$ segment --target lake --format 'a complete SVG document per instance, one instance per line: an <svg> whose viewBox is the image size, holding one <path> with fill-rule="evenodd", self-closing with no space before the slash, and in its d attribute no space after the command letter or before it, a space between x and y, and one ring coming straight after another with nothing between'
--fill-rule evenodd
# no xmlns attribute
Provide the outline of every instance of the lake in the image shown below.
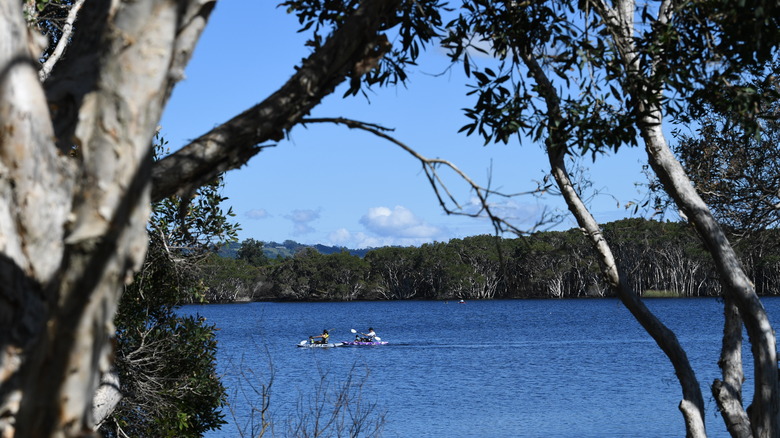
<svg viewBox="0 0 780 438"><path fill-rule="evenodd" d="M273 419L275 433L266 436L288 436L297 419L307 416L312 421L318 403L332 407L332 397L352 379L344 392L353 396L348 410L351 415L364 415L375 420L384 414L383 437L684 437L683 419L677 408L682 395L670 362L618 300L611 299L541 300L447 301L398 301L326 303L260 303L184 306L180 314L199 314L218 327L218 366L233 406L225 412L230 423L207 437L251 436L252 407L261 407L260 389L273 378L268 413ZM706 402L708 436L728 437L708 386L719 376L718 361L722 328L722 305L717 299L652 299L645 302L678 336L695 369ZM371 326L388 345L367 347L299 348L295 344L328 328L334 341L354 339L350 329L365 331ZM764 299L771 320L777 325L780 298ZM746 363L746 400L752 399L752 364Z"/></svg>

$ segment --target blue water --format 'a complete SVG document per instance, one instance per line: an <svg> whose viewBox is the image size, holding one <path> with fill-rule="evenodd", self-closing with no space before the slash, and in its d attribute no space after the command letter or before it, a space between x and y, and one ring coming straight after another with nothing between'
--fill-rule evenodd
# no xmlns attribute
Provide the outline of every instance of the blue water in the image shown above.
<svg viewBox="0 0 780 438"><path fill-rule="evenodd" d="M289 436L291 426L316 410L318 394L331 407L331 396L352 376L350 412L376 419L384 415L383 437L684 437L684 423L677 407L682 394L668 359L616 299L591 300L527 300L471 301L465 304L424 301L324 303L264 303L186 306L180 312L204 316L219 328L218 368L228 388L232 408L225 411L230 423L207 437L251 436L252 426L260 424L256 413L253 421L252 408L261 406L260 388L272 380L269 413L274 425L273 436ZM712 437L728 437L708 387L720 374L717 366L722 330L722 305L715 299L649 299L648 306L677 334L696 371L706 401L708 434ZM388 345L377 347L348 347L325 349L296 348L297 342L331 328L332 340L351 340L350 328L364 332L370 325ZM773 322L780 311L780 299L763 300ZM746 385L745 400L752 398L750 377ZM746 373L749 377L750 363L746 363Z"/></svg>

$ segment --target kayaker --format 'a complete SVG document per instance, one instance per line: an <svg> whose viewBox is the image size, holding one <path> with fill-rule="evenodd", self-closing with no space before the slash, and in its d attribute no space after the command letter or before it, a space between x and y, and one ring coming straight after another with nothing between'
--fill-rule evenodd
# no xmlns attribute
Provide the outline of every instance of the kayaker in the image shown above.
<svg viewBox="0 0 780 438"><path fill-rule="evenodd" d="M374 329L370 327L369 326L368 333L359 333L365 337L361 340L364 342L374 342L377 335L374 330Z"/></svg>
<svg viewBox="0 0 780 438"><path fill-rule="evenodd" d="M317 336L310 336L309 339L311 343L318 344L327 344L328 342L329 335L327 330L325 329L324 329L322 334ZM321 338L321 340L317 341L313 340L317 338Z"/></svg>

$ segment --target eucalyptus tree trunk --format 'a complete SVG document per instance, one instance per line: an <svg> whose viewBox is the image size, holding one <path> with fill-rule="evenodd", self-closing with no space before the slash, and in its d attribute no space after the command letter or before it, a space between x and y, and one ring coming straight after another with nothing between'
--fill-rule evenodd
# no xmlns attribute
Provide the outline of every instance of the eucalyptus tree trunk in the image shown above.
<svg viewBox="0 0 780 438"><path fill-rule="evenodd" d="M635 0L616 0L614 8L609 8L604 2L596 0L593 5L607 26L616 47L621 56L624 70L623 87L632 98L633 111L638 117L637 126L644 143L650 165L668 193L688 218L713 258L727 300L738 308L738 316L727 312L730 318L741 317L751 341L754 367L754 396L751 408L744 412L739 391L718 391L720 409L728 409L722 413L729 431L743 430L740 424L730 423L734 421L742 422L749 417L753 437L778 437L778 378L776 338L764 308L725 234L699 195L679 162L670 149L663 133L663 84L654 83L654 71L643 73L639 64L641 57L633 39L635 6ZM741 361L721 361L726 384L734 379L730 376L741 374ZM659 6L657 22L662 24L670 22L673 11L672 2L662 2ZM654 54L653 65L664 55L662 51ZM724 339L724 348L733 348L734 343ZM732 331L727 329L723 337L733 336ZM716 380L715 387L723 384Z"/></svg>
<svg viewBox="0 0 780 438"><path fill-rule="evenodd" d="M144 258L147 240L145 227L149 211L151 140L176 76L185 65L210 9L195 1L185 4L175 1L97 2L82 10L80 31L73 39L66 58L57 66L45 95L35 65L38 54L30 51L32 38L22 20L21 1L0 1L0 63L2 67L0 111L0 166L3 170L0 179L0 261L3 279L0 291L0 413L0 430L3 436L78 436L93 428L92 401L102 373L110 370L112 323L121 288Z"/></svg>
<svg viewBox="0 0 780 438"><path fill-rule="evenodd" d="M775 437L778 433L778 376L776 342L775 334L762 303L755 291L754 286L745 273L737 256L721 228L695 190L678 161L674 157L660 130L660 109L645 112L656 117L648 115L641 127L651 165L669 193L694 226L713 258L722 283L724 294L735 305L744 324L752 345L754 372L754 396L751 406L747 412L754 437ZM739 393L734 391L718 391L718 402L722 409L729 409L722 413L730 431L738 429L738 425L729 423L730 419L738 419L741 423L745 417ZM741 372L741 361L722 363L725 381L731 380L728 375ZM714 386L719 386L724 382L716 381ZM731 345L724 339L724 346Z"/></svg>
<svg viewBox="0 0 780 438"><path fill-rule="evenodd" d="M64 437L90 434L95 424L91 404L101 378L111 368L113 319L121 291L144 259L147 242L146 228L154 179L156 200L174 193L192 193L199 183L229 169L239 167L260 150L254 145L280 136L354 71L360 61L373 52L379 28L400 4L400 0L377 0L363 3L303 65L277 94L228 123L211 131L215 134L167 158L162 172L152 170L152 139L173 86L179 80L216 1L212 0L113 0L86 2L80 11L74 35L63 59L56 65L43 86L38 77L38 49L23 20L22 0L0 0L0 436L37 437L53 436Z"/></svg>
<svg viewBox="0 0 780 438"><path fill-rule="evenodd" d="M576 191L570 179L564 160L567 151L565 134L555 127L564 126L558 93L531 52L520 50L520 56L530 72L547 107L548 121L548 137L546 141L546 147L552 174L572 214L598 254L603 276L611 288L615 291L622 302L667 356L674 368L683 393L683 399L678 406L685 420L687 437L706 437L704 402L698 380L685 351L681 346L674 332L664 325L645 305L635 291L630 289L620 271L611 249L598 224Z"/></svg>
<svg viewBox="0 0 780 438"><path fill-rule="evenodd" d="M743 325L738 310L733 301L727 297L724 301L724 332L720 359L718 363L722 371L723 380L716 380L712 386L712 393L718 405L731 436L737 438L746 438L752 436L751 423L746 412L742 406L742 385L744 378L742 363L742 337Z"/></svg>

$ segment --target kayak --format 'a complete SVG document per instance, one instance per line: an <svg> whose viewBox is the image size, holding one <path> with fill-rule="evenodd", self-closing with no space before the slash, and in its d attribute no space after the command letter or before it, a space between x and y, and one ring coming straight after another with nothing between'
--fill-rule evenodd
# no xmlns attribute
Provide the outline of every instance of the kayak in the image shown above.
<svg viewBox="0 0 780 438"><path fill-rule="evenodd" d="M385 345L389 343L386 341L376 341L372 342L358 341L349 341L341 343L346 346L372 346Z"/></svg>
<svg viewBox="0 0 780 438"><path fill-rule="evenodd" d="M346 344L342 343L344 342L330 343L321 344L315 343L308 343L310 342L304 340L297 344L298 347L309 348L331 348L340 347Z"/></svg>

